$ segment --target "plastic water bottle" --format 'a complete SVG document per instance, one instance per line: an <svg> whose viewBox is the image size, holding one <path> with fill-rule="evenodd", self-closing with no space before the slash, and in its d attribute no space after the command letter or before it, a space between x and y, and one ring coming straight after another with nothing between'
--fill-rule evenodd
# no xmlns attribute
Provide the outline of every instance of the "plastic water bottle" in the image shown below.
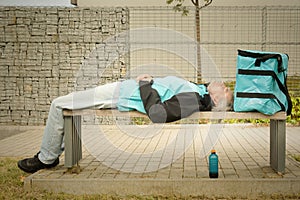
<svg viewBox="0 0 300 200"><path fill-rule="evenodd" d="M211 150L211 154L209 156L209 177L212 178L218 178L218 155L217 155L215 150Z"/></svg>

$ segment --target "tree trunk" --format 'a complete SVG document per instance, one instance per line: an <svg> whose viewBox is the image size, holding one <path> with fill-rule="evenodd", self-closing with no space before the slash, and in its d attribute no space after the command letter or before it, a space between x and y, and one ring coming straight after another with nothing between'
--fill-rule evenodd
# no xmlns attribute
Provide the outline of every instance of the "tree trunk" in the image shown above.
<svg viewBox="0 0 300 200"><path fill-rule="evenodd" d="M197 50L197 83L202 83L202 79L201 64L201 58L200 41L200 13L199 4L199 0L197 0L194 2L195 8L195 20L196 32Z"/></svg>

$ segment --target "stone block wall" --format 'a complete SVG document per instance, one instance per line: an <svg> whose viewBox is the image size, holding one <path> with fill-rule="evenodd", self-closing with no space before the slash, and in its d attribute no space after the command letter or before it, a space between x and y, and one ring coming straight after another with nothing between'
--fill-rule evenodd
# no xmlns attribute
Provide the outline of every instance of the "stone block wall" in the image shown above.
<svg viewBox="0 0 300 200"><path fill-rule="evenodd" d="M9 7L0 7L0 121L0 125L44 125L46 121L50 104L53 99L59 96L64 95L79 89L85 89L84 83L89 83L89 86L94 86L101 83L118 79L122 76L122 69L126 60L120 57L124 52L126 48L126 38L121 42L113 42L107 38L112 38L117 34L127 30L129 22L128 18L129 14L127 9L119 8L43 8ZM105 48L105 54L97 56L92 55L103 62L109 62L109 67L103 68L104 65L96 64L95 71L85 70L86 62L89 56L97 49ZM110 63L109 58L112 54L117 58L116 62Z"/></svg>

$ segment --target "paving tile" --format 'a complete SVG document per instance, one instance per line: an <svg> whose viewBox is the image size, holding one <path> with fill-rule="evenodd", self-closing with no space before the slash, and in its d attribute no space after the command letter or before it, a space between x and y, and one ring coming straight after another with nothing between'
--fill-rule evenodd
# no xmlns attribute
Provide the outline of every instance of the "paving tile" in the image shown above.
<svg viewBox="0 0 300 200"><path fill-rule="evenodd" d="M179 130L175 125L160 127L155 127L155 130L136 128L133 126L127 126L125 131L120 131L117 126L101 126L101 135L95 131L95 127L86 125L83 130L84 134L83 159L79 162L82 170L79 174L68 172L63 165L64 159L64 153L60 159L60 165L54 169L48 170L42 170L32 176L35 181L42 180L47 180L51 181L56 180L103 180L108 181L123 180L150 181L157 180L156 184L166 184L158 181L163 180L171 180L176 182L187 180L209 180L208 175L208 164L207 159L208 153L204 156L200 153L207 152L208 148L203 148L203 144L208 144L215 148L219 157L219 182L223 180L237 180L251 180L253 185L256 181L266 180L266 182L273 179L280 181L298 180L300 184L300 163L294 160L291 155L300 153L300 127L287 127L287 146L286 172L283 176L274 172L269 165L269 127L262 127L224 126L221 131L217 136L217 140L210 143L207 141L216 139L208 134L209 126L181 126ZM8 156L21 157L32 156L38 151L41 140L44 127L31 127L31 129L23 131L10 137L6 137L0 140L0 156ZM292 189L297 186L291 186Z"/></svg>

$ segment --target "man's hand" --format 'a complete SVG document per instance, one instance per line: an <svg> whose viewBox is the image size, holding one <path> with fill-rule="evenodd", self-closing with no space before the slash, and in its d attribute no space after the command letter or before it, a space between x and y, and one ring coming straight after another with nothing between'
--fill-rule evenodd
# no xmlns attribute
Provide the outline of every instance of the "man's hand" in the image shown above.
<svg viewBox="0 0 300 200"><path fill-rule="evenodd" d="M141 81L145 81L152 82L150 81L154 78L150 75L148 74L142 74L138 76L137 76L136 80L137 82Z"/></svg>

